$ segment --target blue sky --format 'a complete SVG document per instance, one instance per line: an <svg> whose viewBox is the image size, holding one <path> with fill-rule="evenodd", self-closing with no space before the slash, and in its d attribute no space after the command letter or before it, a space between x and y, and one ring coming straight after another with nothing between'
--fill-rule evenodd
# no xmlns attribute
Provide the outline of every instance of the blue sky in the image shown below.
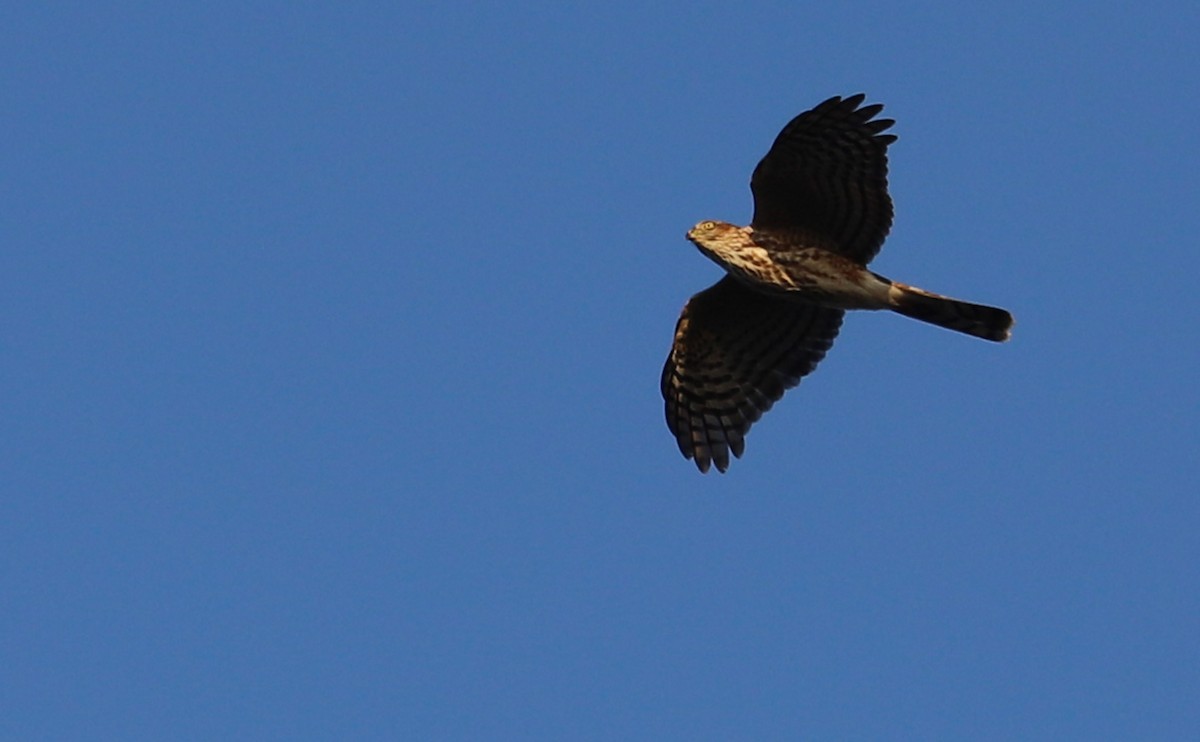
<svg viewBox="0 0 1200 742"><path fill-rule="evenodd" d="M794 4L122 3L18 3L0 12L2 316L0 471L0 737L15 739L1195 739L1200 732L1200 477L1196 275L1200 11L1194 3ZM896 119L890 181L898 219L874 269L935 291L1010 308L1018 319L1012 342L996 346L888 314L852 315L824 364L759 423L727 476L702 476L678 454L663 422L658 377L680 306L720 275L682 236L700 218L749 219L749 173L787 119L831 95L864 92Z"/></svg>

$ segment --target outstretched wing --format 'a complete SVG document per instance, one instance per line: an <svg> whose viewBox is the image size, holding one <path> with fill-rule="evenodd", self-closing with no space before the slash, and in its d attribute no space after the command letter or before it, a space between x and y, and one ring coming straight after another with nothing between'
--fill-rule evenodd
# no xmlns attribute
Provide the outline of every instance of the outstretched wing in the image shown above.
<svg viewBox="0 0 1200 742"><path fill-rule="evenodd" d="M775 298L746 288L728 276L688 301L677 324L673 346L664 368L661 383L667 422L684 456L695 461L701 472L707 472L712 462L722 473L729 467L729 453L741 457L746 432L785 392L813 370L831 346L842 322L843 311L801 302Z"/></svg>
<svg viewBox="0 0 1200 742"><path fill-rule="evenodd" d="M880 133L895 123L889 119L870 120L884 108L878 104L859 107L866 96L859 94L847 98L833 97L790 121L753 172L751 184L755 207L752 227L815 233L833 242L834 250L864 265L877 254L891 226L894 211L887 190L887 146L897 138L893 135Z"/></svg>

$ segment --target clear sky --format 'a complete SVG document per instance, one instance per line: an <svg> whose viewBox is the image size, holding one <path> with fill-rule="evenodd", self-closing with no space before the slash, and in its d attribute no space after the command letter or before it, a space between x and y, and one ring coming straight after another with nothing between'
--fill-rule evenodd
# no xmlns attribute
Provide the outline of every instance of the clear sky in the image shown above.
<svg viewBox="0 0 1200 742"><path fill-rule="evenodd" d="M1200 739L1200 356L1197 330L1200 8L1195 2L815 3L13 3L0 12L0 409L0 739ZM925 288L1011 309L1018 320L1011 343L995 345L888 314L852 315L824 363L754 428L728 475L701 475L677 451L663 421L659 374L682 303L721 275L682 235L699 219L748 220L750 172L787 119L832 95L865 92L896 120L890 179L897 223L873 269Z"/></svg>

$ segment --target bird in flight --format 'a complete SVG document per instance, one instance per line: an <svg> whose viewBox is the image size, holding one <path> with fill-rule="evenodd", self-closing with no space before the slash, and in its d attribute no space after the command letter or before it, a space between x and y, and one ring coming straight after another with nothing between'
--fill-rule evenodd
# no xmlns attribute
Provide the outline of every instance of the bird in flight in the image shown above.
<svg viewBox="0 0 1200 742"><path fill-rule="evenodd" d="M820 362L835 340L846 309L890 310L922 321L992 341L1007 341L1014 320L1008 311L942 296L884 277L865 268L880 249L893 221L893 206L887 190L887 148L897 137L884 133L895 121L875 118L883 105L863 105L864 94L829 99L788 122L750 178L755 210L749 227L711 220L699 222L686 237L727 272L719 282L690 298L682 311L661 380L667 423L683 455L705 473L713 463L720 472L728 470L730 453L740 458L749 427Z"/></svg>

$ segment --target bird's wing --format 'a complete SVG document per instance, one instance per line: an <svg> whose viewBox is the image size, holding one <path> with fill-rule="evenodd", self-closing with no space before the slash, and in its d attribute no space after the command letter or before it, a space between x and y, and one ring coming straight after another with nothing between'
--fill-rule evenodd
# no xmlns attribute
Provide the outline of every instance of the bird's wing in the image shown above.
<svg viewBox="0 0 1200 742"><path fill-rule="evenodd" d="M788 122L752 175L751 184L755 207L752 223L753 227L813 233L830 241L838 252L865 265L879 250L891 226L894 211L887 189L887 147L897 137L881 133L895 123L889 119L871 120L883 107L878 104L859 107L865 96L860 94L845 98L833 97Z"/></svg>
<svg viewBox="0 0 1200 742"><path fill-rule="evenodd" d="M722 473L728 468L730 451L736 458L742 455L746 431L786 392L815 368L831 346L842 322L843 311L801 302L778 299L753 291L727 276L713 286L693 296L686 305L677 324L673 346L664 368L661 383L667 422L682 453L705 473L713 462Z"/></svg>

